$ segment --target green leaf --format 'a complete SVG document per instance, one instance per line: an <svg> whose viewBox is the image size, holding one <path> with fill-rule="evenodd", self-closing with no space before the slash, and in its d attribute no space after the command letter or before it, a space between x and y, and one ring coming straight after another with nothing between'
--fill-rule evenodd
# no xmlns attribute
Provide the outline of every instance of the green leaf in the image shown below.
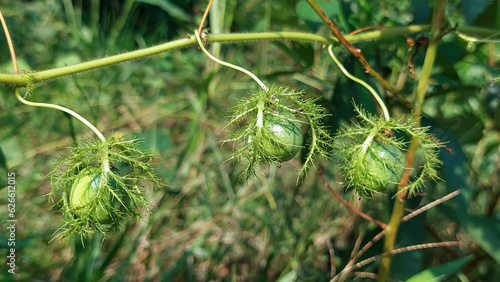
<svg viewBox="0 0 500 282"><path fill-rule="evenodd" d="M4 156L1 146L0 149L0 190L8 186L8 169L7 167L5 155Z"/></svg>
<svg viewBox="0 0 500 282"><path fill-rule="evenodd" d="M297 279L297 270L293 270L280 277L277 281L278 282L289 282L296 281Z"/></svg>
<svg viewBox="0 0 500 282"><path fill-rule="evenodd" d="M309 25L312 30L316 30L324 24L320 18L312 8L306 1L301 1L297 3L296 8L297 13L300 19L304 21ZM333 18L334 16L338 15L342 17L342 12L338 3L338 1L333 1L317 0L318 5L322 8L324 12L329 18Z"/></svg>
<svg viewBox="0 0 500 282"><path fill-rule="evenodd" d="M275 42L274 44L278 46L281 50L291 57L297 62L300 62L301 65L307 68L311 67L314 63L314 50L310 43L292 42L290 48L288 45L281 42Z"/></svg>
<svg viewBox="0 0 500 282"><path fill-rule="evenodd" d="M135 2L140 2L152 5L157 7L163 10L176 19L185 21L189 21L190 20L190 16L183 9L167 0L135 0Z"/></svg>
<svg viewBox="0 0 500 282"><path fill-rule="evenodd" d="M500 220L493 218L475 215L469 215L465 213L467 209L463 209L460 207L456 207L452 208L446 205L442 205L437 208L445 214L448 218L460 223L477 244L498 263L500 263Z"/></svg>
<svg viewBox="0 0 500 282"><path fill-rule="evenodd" d="M462 1L462 12L466 19L466 23L470 25L474 22L479 15L484 12L484 11L491 1L489 0L466 0Z"/></svg>
<svg viewBox="0 0 500 282"><path fill-rule="evenodd" d="M460 221L467 231L486 253L487 253L497 261L497 263L500 263L500 222L498 219L481 216L471 216L461 216Z"/></svg>
<svg viewBox="0 0 500 282"><path fill-rule="evenodd" d="M498 1L488 1L488 3L480 3L486 5L480 15L477 16L472 24L472 25L477 26L485 27L498 30L500 29L500 17L498 16L500 9L500 2Z"/></svg>
<svg viewBox="0 0 500 282"><path fill-rule="evenodd" d="M430 11L429 2L427 1L416 0L412 0L412 5L414 8L414 19L412 23L415 24L427 24L430 16Z"/></svg>
<svg viewBox="0 0 500 282"><path fill-rule="evenodd" d="M441 281L450 275L457 272L459 270L471 259L471 255L457 260L455 260L440 266L427 269L409 278L406 282L426 282Z"/></svg>
<svg viewBox="0 0 500 282"><path fill-rule="evenodd" d="M449 191L450 192L460 189L461 193L452 200L458 205L457 210L460 211L467 211L468 205L470 201L472 190L468 182L468 174L467 170L468 164L466 155L465 155L457 138L449 131L449 127L441 126L436 120L425 117L421 120L424 126L431 126L431 132L438 138L440 142L447 142L446 147L452 150L453 154L451 154L445 150L440 150L439 158L443 163L441 167L442 171L442 176L445 181Z"/></svg>

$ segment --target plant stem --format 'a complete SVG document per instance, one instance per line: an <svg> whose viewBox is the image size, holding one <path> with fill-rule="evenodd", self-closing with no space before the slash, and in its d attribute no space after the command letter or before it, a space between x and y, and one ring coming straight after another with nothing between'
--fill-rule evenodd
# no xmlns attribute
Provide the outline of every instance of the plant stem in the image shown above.
<svg viewBox="0 0 500 282"><path fill-rule="evenodd" d="M417 99L414 113L416 122L415 127L420 127L421 116L422 108L429 80L436 56L439 39L439 35L442 24L444 10L445 0L434 0L434 9L431 23L430 40L427 49L422 69L422 73L417 86ZM406 168L402 178L401 183L398 189L399 193L395 200L392 214L386 232L384 247L384 252L391 252L394 248L396 237L403 215L405 200L407 195L403 188L408 184L410 171L419 145L418 139L412 138L407 156L406 164ZM392 260L392 255L382 257L377 280L380 281L386 281L388 277Z"/></svg>
<svg viewBox="0 0 500 282"><path fill-rule="evenodd" d="M27 85L30 78L33 83L60 78L66 76L109 66L115 64L159 54L164 52L197 44L196 38L192 37L176 40L151 47L107 57L69 66L47 70L32 72L25 74L18 75L8 74L0 74L0 82L12 86L18 86L23 87ZM314 42L327 44L338 43L337 39L333 37L329 37L306 33L294 32L266 32L262 33L251 33L231 34L209 35L207 37L210 42L232 42L274 40L280 41L287 40ZM429 31L430 25L411 25L411 26L391 28L380 30L365 32L344 37L350 42L363 42L406 35L405 34L419 33ZM489 36L489 35L499 33L495 30L475 27L458 27L457 31L464 33L471 33Z"/></svg>
<svg viewBox="0 0 500 282"><path fill-rule="evenodd" d="M368 84L364 81L350 74L338 60L334 54L332 48L333 50L333 45L329 45L328 50L329 53L331 57L344 74L345 75L352 80L360 84L366 88L372 95L376 101L377 101L382 110L385 120L389 121L390 117L387 107L381 98L373 88Z"/></svg>
<svg viewBox="0 0 500 282"><path fill-rule="evenodd" d="M248 75L252 78L253 78L267 93L268 89L264 83L255 75L249 71L241 67L221 60L217 58L212 55L204 48L203 43L201 40L200 36L196 30L195 32L195 36L201 50L210 58L216 62L220 64L234 69L242 72Z"/></svg>

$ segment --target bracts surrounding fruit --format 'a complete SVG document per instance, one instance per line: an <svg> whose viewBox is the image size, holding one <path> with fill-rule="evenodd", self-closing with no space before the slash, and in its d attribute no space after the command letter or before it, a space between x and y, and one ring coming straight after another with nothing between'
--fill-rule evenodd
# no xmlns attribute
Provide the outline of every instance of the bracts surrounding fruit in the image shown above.
<svg viewBox="0 0 500 282"><path fill-rule="evenodd" d="M384 194L399 193L406 190L410 196L420 191L428 179L437 179L437 170L440 162L437 156L438 150L442 145L428 132L428 128L422 127L415 128L413 119L404 120L391 118L386 119L369 114L356 106L360 122L350 126L345 126L339 130L335 140L335 153L343 179L343 185L346 189L355 191L362 198L372 198L377 194ZM416 163L419 167L406 168L406 152L409 138L413 138L419 141L419 156L420 161ZM399 189L397 188L406 169L410 170L410 178L408 183Z"/></svg>
<svg viewBox="0 0 500 282"><path fill-rule="evenodd" d="M71 153L65 156L56 166L51 174L52 190L50 194L59 200L53 205L60 208L64 215L64 223L56 235L64 238L68 238L75 234L84 237L94 233L98 233L104 236L117 231L127 223L133 217L142 218L141 212L150 212L144 190L149 186L162 187L150 164L153 156L139 147L137 139L131 140L126 140L119 138L111 138L105 142L98 140L90 140L86 143L77 143L71 147Z"/></svg>
<svg viewBox="0 0 500 282"><path fill-rule="evenodd" d="M277 86L267 89L261 89L240 100L234 110L232 119L228 125L245 124L237 129L231 139L225 141L237 143L239 147L233 154L233 158L241 161L246 167L242 174L244 178L251 177L267 163L279 166L284 162L290 161L302 150L303 165L299 172L298 181L304 177L308 169L319 155L327 157L329 150L332 146L332 139L323 124L323 119L326 115L324 108L316 104L316 99L305 99L303 91L298 91L282 86ZM308 129L310 138L304 139L303 134Z"/></svg>

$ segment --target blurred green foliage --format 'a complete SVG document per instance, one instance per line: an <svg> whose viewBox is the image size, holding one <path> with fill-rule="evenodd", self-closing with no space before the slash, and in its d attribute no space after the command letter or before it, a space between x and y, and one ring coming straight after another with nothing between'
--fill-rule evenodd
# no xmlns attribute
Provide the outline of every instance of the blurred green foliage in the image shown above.
<svg viewBox="0 0 500 282"><path fill-rule="evenodd" d="M93 135L86 127L63 113L48 109L27 107L16 100L13 89L2 86L0 100L0 146L5 156L0 159L0 167L16 173L16 217L17 279L24 281L209 281L274 281L329 281L333 272L344 269L359 235L365 243L380 231L377 227L364 221L339 204L312 169L304 183L296 185L295 181L301 162L299 157L277 168L269 168L265 181L237 181L243 166L227 160L234 148L222 143L231 133L223 130L235 101L257 86L244 75L213 64L196 48L188 48L39 84L30 100L62 104L86 117L106 134L144 137L142 145L156 154L157 173L169 187L161 192L150 186L146 192L154 214L123 226L123 232L103 241L97 237L69 242L50 241L62 221L60 214L52 210L47 175L60 157L58 151L75 139ZM402 225L396 246L401 247L429 242L460 241L460 247L419 250L395 255L391 275L394 279L415 281L434 272L456 281L498 281L500 257L500 150L500 87L490 81L500 75L500 44L469 43L452 33L443 37L424 108L424 124L454 152L441 151L442 181L428 184L424 194L411 199L407 204L410 210L460 188L460 195ZM7 0L0 5L13 38L20 69L34 71L69 65L185 37L198 26L207 1L156 0L28 1ZM320 44L287 41L265 42L211 44L212 52L230 62L244 66L271 84L283 84L306 91L308 96L316 97L332 116L326 121L334 134L341 124L350 123L354 116L352 101L375 114L377 108L366 91L339 73ZM327 35L327 31L307 8L305 1L264 1L216 0L213 8L223 11L224 20L212 16L207 24L213 32L302 31ZM368 26L400 26L429 23L431 6L425 1L358 1L318 1L345 33ZM372 65L412 103L424 55L424 47L409 50L404 36L357 44ZM446 18L452 23L481 26L500 30L500 1L471 1L449 1ZM345 194L359 209L384 222L388 221L392 199L387 196L360 203L349 194ZM339 46L336 51L350 72L376 86L357 61ZM342 191L342 180L332 162L323 159L320 164L324 176L337 191ZM0 37L0 72L13 73L4 35ZM393 115L406 115L410 110L386 94ZM7 218L7 196L2 188L0 218ZM361 259L382 253L381 245L378 241ZM0 257L5 258L8 250L4 239L0 243ZM361 271L376 272L376 262L363 267ZM416 73L411 75L408 63L411 54ZM1 272L0 280L12 279L9 273ZM408 35L417 39L427 34ZM1 238L8 235L2 228Z"/></svg>

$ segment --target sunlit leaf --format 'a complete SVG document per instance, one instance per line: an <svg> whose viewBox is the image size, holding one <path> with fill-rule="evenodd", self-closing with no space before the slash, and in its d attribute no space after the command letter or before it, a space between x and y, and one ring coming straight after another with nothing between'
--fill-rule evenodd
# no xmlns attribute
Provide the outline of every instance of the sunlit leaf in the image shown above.
<svg viewBox="0 0 500 282"><path fill-rule="evenodd" d="M455 273L461 269L471 258L470 256L466 257L449 262L440 266L427 269L409 278L406 282L433 282L442 281L451 275Z"/></svg>

